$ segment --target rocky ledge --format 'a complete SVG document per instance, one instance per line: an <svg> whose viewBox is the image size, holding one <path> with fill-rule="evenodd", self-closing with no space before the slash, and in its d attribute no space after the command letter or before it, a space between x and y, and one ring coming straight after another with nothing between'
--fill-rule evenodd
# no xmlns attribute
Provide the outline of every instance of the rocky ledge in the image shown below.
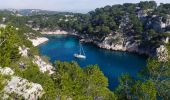
<svg viewBox="0 0 170 100"><path fill-rule="evenodd" d="M36 83L30 82L27 80L17 76L12 76L12 77L11 79L5 87L4 90L4 92L8 94L15 93L23 97L24 99L29 100L36 100L44 94L44 91L41 85ZM5 96L4 99L6 99Z"/></svg>
<svg viewBox="0 0 170 100"><path fill-rule="evenodd" d="M126 38L120 35L121 34L117 34L115 35L110 35L104 38L105 39L101 42L97 41L93 38L91 38L84 36L78 36L82 39L80 39L81 42L90 43L88 42L93 43L96 45L100 48L111 50L120 51L122 51L135 52L135 53L147 55L151 57L156 57L160 62L164 62L168 61L168 51L166 47L167 46L161 45L159 47L155 48L149 47L151 48L141 48L139 47L140 43L137 41L130 41L133 40L133 37L130 37Z"/></svg>
<svg viewBox="0 0 170 100"><path fill-rule="evenodd" d="M88 43L92 43L99 47L100 48L111 50L120 51L124 51L133 52L135 53L147 55L151 57L156 57L160 60L158 61L167 61L168 59L168 51L164 45L159 46L161 47L155 48L140 48L139 45L140 45L139 41L133 41L133 37L128 37L128 38L123 36L123 35L119 33L113 34L115 35L111 34L107 36L101 41L100 41L94 37L89 37L89 36L84 34L84 35L82 34L80 35L75 32L67 32L66 36L67 35L72 35L76 36L80 38L80 42ZM55 32L53 33L49 33L54 35L58 35L60 34L55 34ZM169 42L169 37L167 41L167 38L165 43ZM62 34L62 33L63 32L59 33Z"/></svg>
<svg viewBox="0 0 170 100"><path fill-rule="evenodd" d="M44 31L41 32L41 34L54 35L64 34L68 34L68 32L66 31L61 30L49 31L44 30Z"/></svg>
<svg viewBox="0 0 170 100"><path fill-rule="evenodd" d="M139 48L139 43L138 41L134 42L131 42L129 37L128 39L126 38L125 38L119 34L115 34L117 35L110 35L104 38L104 40L102 42L95 39L96 38L91 38L84 36L78 36L82 39L79 40L82 42L88 43L92 43L96 45L100 48L111 50L120 51L124 51L133 52L141 54L150 55L148 56L152 56L155 55L149 52L151 51L147 50L146 50Z"/></svg>
<svg viewBox="0 0 170 100"><path fill-rule="evenodd" d="M160 47L156 49L157 57L160 62L164 62L168 61L169 57L168 59L168 49L163 45L160 46Z"/></svg>
<svg viewBox="0 0 170 100"><path fill-rule="evenodd" d="M24 100L36 100L41 97L43 97L41 96L45 93L41 85L37 83L30 82L26 79L16 76L15 76L14 72L11 68L7 67L4 68L0 67L0 74L4 75L2 76L6 76L10 77L5 79L5 81L4 79L2 83L5 83L5 86L3 90L2 91L3 94L1 95L3 100L10 100L8 99L12 100L10 99L14 100L8 95L15 94L19 96L23 97Z"/></svg>
<svg viewBox="0 0 170 100"><path fill-rule="evenodd" d="M36 46L37 46L49 40L47 39L49 38L43 37L37 37L33 39L29 39L35 47Z"/></svg>
<svg viewBox="0 0 170 100"><path fill-rule="evenodd" d="M54 73L54 67L50 64L44 61L41 57L37 56L35 56L35 60L34 58L33 63L37 64L41 72L44 73L46 72L50 74L50 75Z"/></svg>

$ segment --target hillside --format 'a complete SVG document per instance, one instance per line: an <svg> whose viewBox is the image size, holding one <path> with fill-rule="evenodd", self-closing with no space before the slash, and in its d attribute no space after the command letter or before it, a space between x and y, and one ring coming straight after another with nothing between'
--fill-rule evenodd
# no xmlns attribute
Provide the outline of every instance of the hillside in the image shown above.
<svg viewBox="0 0 170 100"><path fill-rule="evenodd" d="M103 8L98 8L94 11L90 12L87 14L76 14L72 13L66 14L44 14L28 16L19 16L10 11L0 11L0 99L15 99L20 100L24 99L29 100L88 100L139 100L154 100L159 99L169 100L170 96L169 94L170 90L169 87L170 79L169 81L170 71L170 45L169 41L170 21L170 4L162 4L158 6L154 1L147 1L134 4L128 3L120 5L107 6ZM57 31L55 30L62 30L75 33L77 35L85 42L91 42L99 46L99 47L107 49L134 52L150 55L152 58L148 59L147 67L139 72L139 79L134 79L127 73L123 74L119 79L119 84L117 88L112 91L108 89L108 80L104 75L97 65L90 65L82 69L76 62L63 62L57 61L54 63L49 62L48 58L40 56L38 48L36 46L40 44L39 40L47 41L45 37L42 36L41 32Z"/></svg>
<svg viewBox="0 0 170 100"><path fill-rule="evenodd" d="M146 54L151 56L155 56L157 55L156 48L169 42L170 20L169 4L162 4L158 6L157 6L156 2L152 1L148 2L147 0L146 2L142 2L135 4L130 3L126 3L122 5L118 5L108 6L102 8L98 8L94 11L92 11L87 14L80 14L58 15L46 15L32 16L29 20L27 24L31 27L35 29L37 29L41 32L42 31L48 32L49 31L55 31L59 29L69 31L76 33L82 38L83 38L85 42L92 42L102 48L106 48L107 49L124 51L135 52L142 54Z"/></svg>
<svg viewBox="0 0 170 100"><path fill-rule="evenodd" d="M94 65L88 66L82 70L76 62L57 62L53 64L50 63L47 58L41 57L39 54L37 47L33 46L31 42L28 38L23 37L33 36L30 34L25 34L21 32L22 28L16 28L8 24L5 28L0 28L0 85L0 99L17 99L36 100L40 98L43 99L54 100L58 99L58 100L62 99L66 100L75 99L91 99L96 98L111 99L115 99L118 97L114 93L108 89L108 80L100 70L98 66Z"/></svg>
<svg viewBox="0 0 170 100"><path fill-rule="evenodd" d="M69 12L63 12L51 11L47 10L35 9L0 9L1 12L8 12L15 15L20 16L26 16L41 15L47 15L62 14L62 15L69 14L73 14Z"/></svg>

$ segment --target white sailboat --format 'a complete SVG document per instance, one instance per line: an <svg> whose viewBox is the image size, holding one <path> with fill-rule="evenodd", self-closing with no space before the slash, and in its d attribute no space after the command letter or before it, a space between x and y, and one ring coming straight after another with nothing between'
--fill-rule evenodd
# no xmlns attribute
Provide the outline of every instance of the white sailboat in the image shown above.
<svg viewBox="0 0 170 100"><path fill-rule="evenodd" d="M79 43L80 47L79 53L74 54L74 57L84 59L86 59L86 56L83 49L82 45Z"/></svg>

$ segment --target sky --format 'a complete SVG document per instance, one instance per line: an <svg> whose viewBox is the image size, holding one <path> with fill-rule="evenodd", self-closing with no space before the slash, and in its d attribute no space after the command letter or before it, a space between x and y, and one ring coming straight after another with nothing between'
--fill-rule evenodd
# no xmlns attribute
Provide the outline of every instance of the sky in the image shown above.
<svg viewBox="0 0 170 100"><path fill-rule="evenodd" d="M124 3L136 3L145 0L0 0L0 9L12 8L19 9L41 9L45 10L60 11L78 12L85 13L95 9L96 8L103 7L107 5L121 4ZM170 3L170 0L154 0L158 3Z"/></svg>

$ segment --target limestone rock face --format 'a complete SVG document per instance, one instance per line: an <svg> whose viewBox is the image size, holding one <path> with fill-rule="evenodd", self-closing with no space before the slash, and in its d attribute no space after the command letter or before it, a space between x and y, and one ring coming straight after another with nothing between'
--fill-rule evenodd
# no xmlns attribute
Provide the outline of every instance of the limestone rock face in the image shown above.
<svg viewBox="0 0 170 100"><path fill-rule="evenodd" d="M166 22L166 26L169 26L170 24L170 15L168 15L167 18Z"/></svg>
<svg viewBox="0 0 170 100"><path fill-rule="evenodd" d="M13 75L14 73L14 72L11 68L7 67L3 68L0 67L0 73L3 75Z"/></svg>
<svg viewBox="0 0 170 100"><path fill-rule="evenodd" d="M23 47L19 47L20 54L23 56L27 57L28 56L28 52L29 48Z"/></svg>
<svg viewBox="0 0 170 100"><path fill-rule="evenodd" d="M7 26L4 24L0 24L0 28L5 28Z"/></svg>
<svg viewBox="0 0 170 100"><path fill-rule="evenodd" d="M49 40L47 39L49 38L43 37L37 37L34 39L29 39L35 47L36 46L37 46Z"/></svg>
<svg viewBox="0 0 170 100"><path fill-rule="evenodd" d="M114 50L126 51L126 47L125 47L123 38L121 38L121 35L117 34L113 36L112 35L105 37L104 41L101 43L96 44L101 48L109 49Z"/></svg>
<svg viewBox="0 0 170 100"><path fill-rule="evenodd" d="M53 74L55 72L53 71L54 67L53 66L46 62L38 56L35 56L35 58L33 62L33 63L37 64L40 70L40 71L44 73L44 72L48 72L49 74Z"/></svg>
<svg viewBox="0 0 170 100"><path fill-rule="evenodd" d="M118 34L117 35L111 36L107 36L103 42L101 43L96 44L101 48L102 48L119 51L125 51L134 52L138 52L138 43L136 42L132 42L127 39L128 38L121 36L123 35Z"/></svg>
<svg viewBox="0 0 170 100"><path fill-rule="evenodd" d="M157 53L156 57L157 56L159 61L161 62L165 62L168 61L168 52L167 48L163 45L160 46L160 47L156 49L156 55Z"/></svg>
<svg viewBox="0 0 170 100"><path fill-rule="evenodd" d="M36 100L43 95L44 92L42 86L40 84L29 82L28 80L15 76L14 75L5 87L4 90L5 93L13 93L17 94L21 96L26 100Z"/></svg>
<svg viewBox="0 0 170 100"><path fill-rule="evenodd" d="M170 40L170 38L168 36L165 40L165 43L168 44Z"/></svg>
<svg viewBox="0 0 170 100"><path fill-rule="evenodd" d="M69 32L61 30L49 31L44 30L40 33L44 34L53 35L65 34L69 34L67 33Z"/></svg>

